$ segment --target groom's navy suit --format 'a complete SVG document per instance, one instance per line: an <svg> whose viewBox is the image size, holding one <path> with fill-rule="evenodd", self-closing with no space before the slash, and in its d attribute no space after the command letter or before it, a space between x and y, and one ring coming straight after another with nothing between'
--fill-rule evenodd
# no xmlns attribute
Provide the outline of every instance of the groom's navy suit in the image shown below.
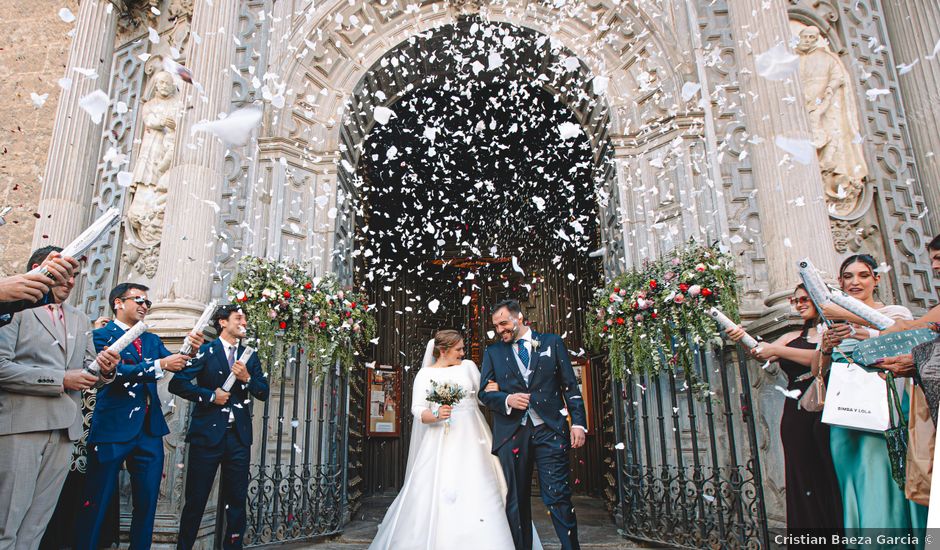
<svg viewBox="0 0 940 550"><path fill-rule="evenodd" d="M531 482L533 467L537 467L542 499L551 514L554 526L563 548L567 550L578 550L577 525L571 501L571 489L569 461L570 434L565 409L571 417L573 425L586 426L586 416L582 398L566 347L559 336L551 334L539 334L532 332L533 349L528 355L528 383L520 366L515 345L501 342L488 346L484 354L481 376L480 399L494 412L493 453L499 457L508 485L506 511L517 550L532 550L531 505ZM529 409L535 412L543 423L535 427L531 413L507 408L507 397L514 393L530 393ZM484 389L489 381L496 381L500 391L488 392Z"/></svg>

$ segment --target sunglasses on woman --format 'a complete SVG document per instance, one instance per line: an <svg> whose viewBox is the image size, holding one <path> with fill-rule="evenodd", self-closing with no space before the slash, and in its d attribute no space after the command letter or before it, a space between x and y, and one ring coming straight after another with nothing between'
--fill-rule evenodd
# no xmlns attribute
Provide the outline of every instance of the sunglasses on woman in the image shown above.
<svg viewBox="0 0 940 550"><path fill-rule="evenodd" d="M798 297L793 297L789 298L789 303L794 306L808 304L812 300L807 296L802 296Z"/></svg>

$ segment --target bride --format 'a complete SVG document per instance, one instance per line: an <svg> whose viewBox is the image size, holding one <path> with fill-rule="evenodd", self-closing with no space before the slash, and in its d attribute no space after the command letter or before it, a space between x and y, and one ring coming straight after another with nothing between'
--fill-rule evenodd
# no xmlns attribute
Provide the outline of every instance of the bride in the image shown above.
<svg viewBox="0 0 940 550"><path fill-rule="evenodd" d="M476 392L480 386L480 373L473 361L465 360L462 334L454 330L441 330L429 341L421 369L415 377L412 396L413 427L404 483L399 494L388 510L371 545L370 550L453 550L465 549L512 550L514 546L504 507L507 488L497 457L491 454L492 435L479 408ZM426 399L433 382L457 384L463 388L465 397L453 407L433 404ZM540 548L536 535L533 547Z"/></svg>

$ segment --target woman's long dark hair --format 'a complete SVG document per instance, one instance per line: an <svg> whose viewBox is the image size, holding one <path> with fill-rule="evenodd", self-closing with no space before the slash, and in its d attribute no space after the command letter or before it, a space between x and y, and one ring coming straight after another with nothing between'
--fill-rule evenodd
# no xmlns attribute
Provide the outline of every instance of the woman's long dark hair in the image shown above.
<svg viewBox="0 0 940 550"><path fill-rule="evenodd" d="M805 321L804 322L801 330L804 335L808 332L809 329L815 326L820 323L820 318L819 313L814 304L811 305L813 313L815 314L813 318ZM808 294L804 284L800 282L795 288L793 292L796 293L796 291L802 290Z"/></svg>

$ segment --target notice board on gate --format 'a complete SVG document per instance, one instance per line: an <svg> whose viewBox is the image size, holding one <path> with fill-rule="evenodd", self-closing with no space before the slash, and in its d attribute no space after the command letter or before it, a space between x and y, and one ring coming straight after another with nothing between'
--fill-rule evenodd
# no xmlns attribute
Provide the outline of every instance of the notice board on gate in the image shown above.
<svg viewBox="0 0 940 550"><path fill-rule="evenodd" d="M375 368L368 369L366 394L367 404L366 410L367 418L367 436L372 437L399 437L401 430L401 368L390 365L376 365Z"/></svg>

